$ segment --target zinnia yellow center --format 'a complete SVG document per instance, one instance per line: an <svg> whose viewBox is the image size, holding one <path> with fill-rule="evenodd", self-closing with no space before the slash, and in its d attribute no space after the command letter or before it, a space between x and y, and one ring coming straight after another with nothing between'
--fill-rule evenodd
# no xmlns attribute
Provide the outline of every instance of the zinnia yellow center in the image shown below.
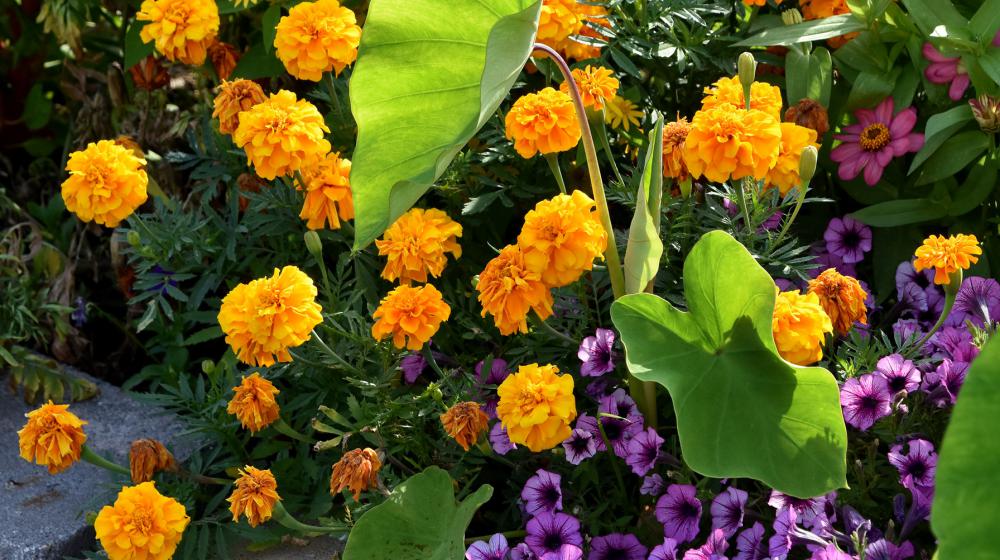
<svg viewBox="0 0 1000 560"><path fill-rule="evenodd" d="M881 123L875 123L866 127L860 135L860 146L867 151L877 151L885 147L890 141L890 133L888 127Z"/></svg>

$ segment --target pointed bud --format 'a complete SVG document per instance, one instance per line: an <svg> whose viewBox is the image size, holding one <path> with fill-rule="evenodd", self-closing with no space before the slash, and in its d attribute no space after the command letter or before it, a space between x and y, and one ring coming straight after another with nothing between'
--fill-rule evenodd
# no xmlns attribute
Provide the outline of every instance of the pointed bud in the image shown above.
<svg viewBox="0 0 1000 560"><path fill-rule="evenodd" d="M810 182L814 175L817 167L818 153L814 146L808 146L801 152L799 167L799 175L802 185L806 185Z"/></svg>
<svg viewBox="0 0 1000 560"><path fill-rule="evenodd" d="M134 230L130 230L127 234L127 241L132 247L137 248L142 244L141 237L138 231Z"/></svg>
<svg viewBox="0 0 1000 560"><path fill-rule="evenodd" d="M749 52L744 52L739 56L738 63L738 75L741 83L746 91L749 89L755 80L756 68L757 64L753 55Z"/></svg>
<svg viewBox="0 0 1000 560"><path fill-rule="evenodd" d="M796 8L793 8L783 11L781 15L782 22L786 25L793 25L798 24L803 22L803 17L800 11Z"/></svg>
<svg viewBox="0 0 1000 560"><path fill-rule="evenodd" d="M314 258L318 259L322 259L323 248L322 243L318 235L315 231L311 230L304 233L304 240L307 249Z"/></svg>
<svg viewBox="0 0 1000 560"><path fill-rule="evenodd" d="M982 94L975 99L969 101L974 117L982 131L989 133L1000 133L1000 99L995 98L987 94Z"/></svg>

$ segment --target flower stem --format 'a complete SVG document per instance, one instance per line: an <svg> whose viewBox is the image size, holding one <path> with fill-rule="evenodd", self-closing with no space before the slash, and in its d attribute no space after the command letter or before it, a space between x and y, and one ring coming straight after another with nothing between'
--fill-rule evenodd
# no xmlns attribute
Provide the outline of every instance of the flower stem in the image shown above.
<svg viewBox="0 0 1000 560"><path fill-rule="evenodd" d="M189 471L185 469L179 469L177 472L178 475L189 479L200 484L224 485L229 485L233 484L234 480L207 476Z"/></svg>
<svg viewBox="0 0 1000 560"><path fill-rule="evenodd" d="M560 332L536 315L535 317L539 320L537 322L542 328L542 329L551 334L557 338L573 345L577 343L574 339Z"/></svg>
<svg viewBox="0 0 1000 560"><path fill-rule="evenodd" d="M608 438L602 421L603 413L602 413L597 416L596 422L607 452L611 455L611 462L621 494L625 495L626 491L622 476L617 461L618 458ZM631 379L635 379L633 376Z"/></svg>
<svg viewBox="0 0 1000 560"><path fill-rule="evenodd" d="M939 318L935 324L917 344L905 353L907 358L912 357L911 352L919 352L930 339L944 324L954 305L958 292L963 280L963 274L961 269L951 275L949 284L945 286L945 301L943 309Z"/></svg>
<svg viewBox="0 0 1000 560"><path fill-rule="evenodd" d="M783 239L789 230L792 224L795 220L804 202L808 186L808 182L804 182L799 187L796 204L790 216L785 222L774 243L774 247L777 247Z"/></svg>
<svg viewBox="0 0 1000 560"><path fill-rule="evenodd" d="M312 331L312 337L321 347L327 355L331 357L346 369L347 369L353 373L359 375L363 373L361 371L349 363L326 344L315 330Z"/></svg>
<svg viewBox="0 0 1000 560"><path fill-rule="evenodd" d="M130 470L101 456L95 452L88 446L84 444L81 449L81 459L87 462L115 473L127 476L131 476Z"/></svg>
<svg viewBox="0 0 1000 560"><path fill-rule="evenodd" d="M588 118L592 131L596 136L606 154L617 181L622 185L626 184L617 166L608 138L605 123L605 113L603 108L599 111L588 111Z"/></svg>
<svg viewBox="0 0 1000 560"><path fill-rule="evenodd" d="M442 370L434 357L429 344L426 344L422 347L421 352L427 362L439 377L443 379L445 376Z"/></svg>
<svg viewBox="0 0 1000 560"><path fill-rule="evenodd" d="M557 154L553 153L544 154L544 159L546 160L562 194L567 194L567 189L565 183L558 160Z"/></svg>
<svg viewBox="0 0 1000 560"><path fill-rule="evenodd" d="M280 501L275 503L272 512L272 519L283 526L294 531L305 533L322 533L329 534L346 533L350 531L345 527L339 527L317 526L302 523L293 517L283 506Z"/></svg>
<svg viewBox="0 0 1000 560"><path fill-rule="evenodd" d="M569 88L570 95L574 102L578 119L580 123L582 140L587 160L591 185L602 223L608 238L605 256L613 293L616 299L625 294L623 270L610 217L593 136L587 120L585 108L577 85L565 60L553 49L547 45L536 43L533 48L536 52L540 51L554 61L562 74Z"/></svg>

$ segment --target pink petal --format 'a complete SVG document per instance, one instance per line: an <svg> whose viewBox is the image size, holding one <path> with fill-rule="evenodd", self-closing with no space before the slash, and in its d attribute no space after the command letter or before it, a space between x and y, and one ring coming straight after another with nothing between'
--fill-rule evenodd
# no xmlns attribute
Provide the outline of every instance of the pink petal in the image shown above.
<svg viewBox="0 0 1000 560"><path fill-rule="evenodd" d="M865 167L864 176L865 182L870 186L875 186L880 181L885 167L871 164Z"/></svg>
<svg viewBox="0 0 1000 560"><path fill-rule="evenodd" d="M885 168L891 161L894 155L893 150L887 147L875 153L875 161L879 167Z"/></svg>
<svg viewBox="0 0 1000 560"><path fill-rule="evenodd" d="M868 109L860 109L855 112L855 114L861 126L866 127L872 123L877 122L875 114L872 110Z"/></svg>
<svg viewBox="0 0 1000 560"><path fill-rule="evenodd" d="M934 63L928 66L925 71L925 75L930 82L938 84L944 84L953 80L957 74L957 61L950 63Z"/></svg>
<svg viewBox="0 0 1000 560"><path fill-rule="evenodd" d="M894 157L899 157L910 151L910 144L908 135L892 140L888 146L884 149L891 151Z"/></svg>
<svg viewBox="0 0 1000 560"><path fill-rule="evenodd" d="M923 44L922 53L926 59L932 62L946 62L954 59L945 56L938 51L930 42Z"/></svg>
<svg viewBox="0 0 1000 560"><path fill-rule="evenodd" d="M865 126L861 124L854 124L843 127L841 130L845 133L856 134L860 134L864 130Z"/></svg>
<svg viewBox="0 0 1000 560"><path fill-rule="evenodd" d="M959 74L952 82L949 91L949 97L954 101L961 99L964 95L966 89L970 83L970 79L968 74Z"/></svg>
<svg viewBox="0 0 1000 560"><path fill-rule="evenodd" d="M830 156L832 161L840 163L858 157L862 152L860 145L856 143L842 143L831 151Z"/></svg>
<svg viewBox="0 0 1000 560"><path fill-rule="evenodd" d="M875 109L875 115L879 122L885 124L889 124L892 120L894 108L894 102L892 97L888 97L880 103Z"/></svg>
<svg viewBox="0 0 1000 560"><path fill-rule="evenodd" d="M843 180L851 180L857 177L863 167L865 167L872 159L870 152L862 152L859 157L843 162L838 171L838 176Z"/></svg>
<svg viewBox="0 0 1000 560"><path fill-rule="evenodd" d="M907 135L908 147L909 151L913 152L917 152L924 146L925 138L924 133L912 133Z"/></svg>
<svg viewBox="0 0 1000 560"><path fill-rule="evenodd" d="M912 106L899 113L891 123L890 128L890 134L891 138L900 138L912 131L917 119L916 111Z"/></svg>

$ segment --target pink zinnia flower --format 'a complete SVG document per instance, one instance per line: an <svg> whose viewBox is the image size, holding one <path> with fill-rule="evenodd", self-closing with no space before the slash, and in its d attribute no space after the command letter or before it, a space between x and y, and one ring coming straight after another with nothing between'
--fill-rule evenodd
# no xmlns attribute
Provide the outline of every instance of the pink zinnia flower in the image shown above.
<svg viewBox="0 0 1000 560"><path fill-rule="evenodd" d="M911 106L894 115L894 102L890 96L873 109L860 109L854 112L859 123L843 127L843 133L835 136L842 143L831 151L831 160L840 163L838 176L843 180L853 180L864 170L864 180L870 186L877 185L885 169L894 157L899 157L909 152L917 152L924 145L924 134L912 132L916 119L916 110Z"/></svg>
<svg viewBox="0 0 1000 560"><path fill-rule="evenodd" d="M948 92L951 99L956 101L962 98L970 83L970 78L960 57L950 57L944 55L928 42L923 45L923 55L930 62L924 73L929 82L937 84L950 84Z"/></svg>

